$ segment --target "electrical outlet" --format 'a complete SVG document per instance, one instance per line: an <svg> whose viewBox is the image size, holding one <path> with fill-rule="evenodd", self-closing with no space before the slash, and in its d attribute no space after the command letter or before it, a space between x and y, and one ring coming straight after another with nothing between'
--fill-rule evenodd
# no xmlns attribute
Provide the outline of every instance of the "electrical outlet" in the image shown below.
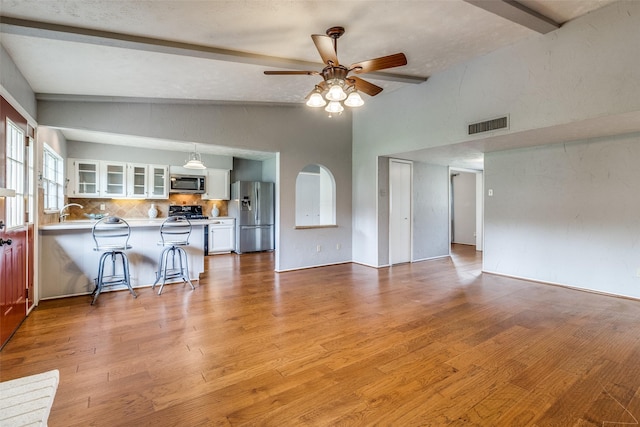
<svg viewBox="0 0 640 427"><path fill-rule="evenodd" d="M336 249L339 250L341 249L341 244L339 243L336 244Z"/></svg>
<svg viewBox="0 0 640 427"><path fill-rule="evenodd" d="M321 251L321 245L317 245L317 252L320 253Z"/></svg>
<svg viewBox="0 0 640 427"><path fill-rule="evenodd" d="M105 204L103 203L101 204L100 205L100 210L103 211L105 210Z"/></svg>
<svg viewBox="0 0 640 427"><path fill-rule="evenodd" d="M493 196L493 189L489 189L488 192L488 196L491 197Z"/></svg>

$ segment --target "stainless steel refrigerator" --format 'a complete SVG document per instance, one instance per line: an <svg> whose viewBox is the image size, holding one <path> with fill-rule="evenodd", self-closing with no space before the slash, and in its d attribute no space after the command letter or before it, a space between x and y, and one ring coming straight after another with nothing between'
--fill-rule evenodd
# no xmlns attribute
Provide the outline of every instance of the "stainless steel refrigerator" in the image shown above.
<svg viewBox="0 0 640 427"><path fill-rule="evenodd" d="M274 183L266 182L237 181L231 185L231 199L228 206L229 215L236 218L236 252L241 253L274 250L275 246L274 241Z"/></svg>

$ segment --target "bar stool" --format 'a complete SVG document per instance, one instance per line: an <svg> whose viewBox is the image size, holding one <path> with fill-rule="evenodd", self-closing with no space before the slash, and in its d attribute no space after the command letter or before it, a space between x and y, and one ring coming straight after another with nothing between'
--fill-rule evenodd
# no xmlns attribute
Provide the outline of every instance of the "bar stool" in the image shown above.
<svg viewBox="0 0 640 427"><path fill-rule="evenodd" d="M100 258L99 263L98 277L95 280L95 288L92 294L93 298L91 304L93 305L104 288L119 285L126 285L135 299L137 296L131 285L130 280L129 263L125 251L133 247L128 243L130 235L130 225L124 220L117 217L105 217L95 223L92 229L92 234L95 244L94 251L103 252ZM111 261L111 275L105 275L105 263L109 257ZM116 259L120 258L121 265L120 266L121 271L117 271Z"/></svg>
<svg viewBox="0 0 640 427"><path fill-rule="evenodd" d="M188 259L187 254L183 247L189 245L189 238L192 230L192 226L189 220L183 216L174 216L166 219L162 224L160 229L161 241L157 244L164 247L159 259L158 268L155 281L152 287L153 290L157 284L162 278L162 283L159 290L158 295L161 295L165 282L170 279L179 278L184 282L189 284L193 290L195 288L190 279L188 268ZM176 257L178 265L176 267Z"/></svg>

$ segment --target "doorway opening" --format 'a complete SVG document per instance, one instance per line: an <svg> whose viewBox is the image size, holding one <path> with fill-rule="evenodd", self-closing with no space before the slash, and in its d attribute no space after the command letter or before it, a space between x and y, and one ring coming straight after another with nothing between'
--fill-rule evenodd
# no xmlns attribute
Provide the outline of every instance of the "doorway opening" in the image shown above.
<svg viewBox="0 0 640 427"><path fill-rule="evenodd" d="M449 180L450 189L449 193L450 207L450 245L466 245L475 247L476 250L482 251L483 243L483 175L482 171L460 169L454 168L450 168L449 174L450 182Z"/></svg>

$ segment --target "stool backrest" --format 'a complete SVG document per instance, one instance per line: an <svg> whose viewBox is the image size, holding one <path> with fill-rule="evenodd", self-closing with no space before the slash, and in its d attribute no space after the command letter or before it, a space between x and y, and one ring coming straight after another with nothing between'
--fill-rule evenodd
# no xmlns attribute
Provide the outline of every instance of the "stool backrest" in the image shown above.
<svg viewBox="0 0 640 427"><path fill-rule="evenodd" d="M189 238L192 230L191 222L184 216L173 216L168 218L162 223L160 231L162 241L161 244L166 246L174 244L177 245L188 245Z"/></svg>
<svg viewBox="0 0 640 427"><path fill-rule="evenodd" d="M130 248L128 243L130 235L130 226L124 219L113 216L109 216L101 219L95 223L92 229L92 234L95 244L95 249L98 250L121 249L126 249Z"/></svg>

